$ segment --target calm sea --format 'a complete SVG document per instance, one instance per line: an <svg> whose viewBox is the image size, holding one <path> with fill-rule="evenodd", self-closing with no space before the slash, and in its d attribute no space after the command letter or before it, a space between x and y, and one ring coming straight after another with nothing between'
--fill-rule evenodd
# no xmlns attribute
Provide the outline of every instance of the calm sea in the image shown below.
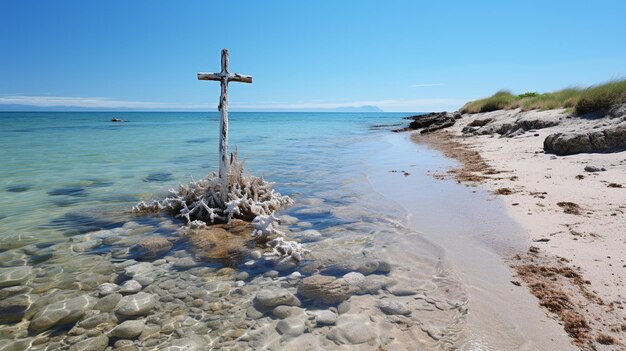
<svg viewBox="0 0 626 351"><path fill-rule="evenodd" d="M0 191L1 195L0 220L0 236L18 232L45 236L89 230L112 224L101 218L102 223L89 223L96 219L80 215L85 209L98 208L112 211L128 209L139 200L161 195L170 188L189 181L190 177L200 178L216 170L219 115L215 113L157 113L65 112L35 113L0 113ZM378 135L389 133L389 128L372 128L377 125L399 123L406 114L390 113L230 113L230 151L238 146L240 159L245 159L248 171L276 183L276 188L283 194L308 197L327 190L338 189L342 181L359 175L362 156L379 151ZM111 117L124 119L124 123L111 123Z"/></svg>

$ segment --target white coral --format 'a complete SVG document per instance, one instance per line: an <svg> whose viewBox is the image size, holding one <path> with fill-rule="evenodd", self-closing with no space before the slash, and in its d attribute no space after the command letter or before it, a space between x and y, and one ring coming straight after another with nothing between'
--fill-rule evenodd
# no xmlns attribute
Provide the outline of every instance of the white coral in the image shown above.
<svg viewBox="0 0 626 351"><path fill-rule="evenodd" d="M252 236L259 239L266 239L272 235L283 235L283 233L277 229L275 224L278 219L273 213L270 215L259 215L255 217L251 224L253 228Z"/></svg>
<svg viewBox="0 0 626 351"><path fill-rule="evenodd" d="M263 178L244 174L244 162L238 162L237 153L231 155L229 167L228 182L229 186L228 193L228 201L224 204L221 200L221 183L214 173L199 181L193 179L186 185L181 184L177 190L170 189L170 195L161 201L157 200L146 202L142 201L132 208L134 213L158 213L166 211L179 218L183 218L188 225L197 219L206 223L227 222L233 217L251 220L259 215L269 215L284 206L293 203L289 197L283 196L272 188L272 183L266 182Z"/></svg>
<svg viewBox="0 0 626 351"><path fill-rule="evenodd" d="M304 248L303 245L295 241L287 240L283 237L278 237L266 243L268 246L273 248L271 253L268 254L281 257L293 259L296 263L302 261L304 255L310 251Z"/></svg>

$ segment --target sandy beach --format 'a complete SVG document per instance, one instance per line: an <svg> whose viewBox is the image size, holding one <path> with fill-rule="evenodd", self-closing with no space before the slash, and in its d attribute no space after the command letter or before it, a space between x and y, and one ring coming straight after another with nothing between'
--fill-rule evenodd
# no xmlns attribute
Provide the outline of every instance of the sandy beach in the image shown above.
<svg viewBox="0 0 626 351"><path fill-rule="evenodd" d="M583 153L561 156L544 152L544 141L549 135L611 126L619 122L608 117L597 119L571 118L565 109L523 112L517 109L457 116L455 125L428 133L413 133L412 139L442 152L447 156L457 160L459 164L450 168L433 168L428 171L437 179L454 179L467 186L484 188L505 205L507 215L522 227L528 238L527 246L519 252L504 255L516 274L511 284L519 289L528 289L536 296L548 315L561 323L576 345L585 350L600 349L615 350L622 349L626 341L626 330L624 284L626 277L626 214L626 180L623 173L626 168L626 151L606 153Z"/></svg>

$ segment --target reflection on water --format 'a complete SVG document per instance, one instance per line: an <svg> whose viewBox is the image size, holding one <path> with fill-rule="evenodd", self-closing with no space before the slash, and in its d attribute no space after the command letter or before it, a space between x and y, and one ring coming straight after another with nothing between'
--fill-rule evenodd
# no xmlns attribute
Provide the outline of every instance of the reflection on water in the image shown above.
<svg viewBox="0 0 626 351"><path fill-rule="evenodd" d="M128 212L136 200L160 196L176 184L206 175L218 160L211 146L216 144L217 121L215 114L119 113L115 116L133 123L111 125L108 113L28 113L0 115L0 161L5 165L0 172L4 218L0 219L0 337L10 349L103 349L107 345L145 348L254 349L453 349L464 343L463 328L467 311L464 288L442 258L443 252L407 228L404 210L372 190L367 181L366 158L385 151L384 128L371 129L370 125L393 124L400 114L313 114L232 114L231 143L239 145L240 157L248 159L248 170L276 182L277 191L292 196L296 204L280 213L281 228L287 235L302 242L312 253L298 266L269 257L264 247L250 239L248 229L210 230L193 237L180 229L181 222L167 217L137 217Z"/></svg>

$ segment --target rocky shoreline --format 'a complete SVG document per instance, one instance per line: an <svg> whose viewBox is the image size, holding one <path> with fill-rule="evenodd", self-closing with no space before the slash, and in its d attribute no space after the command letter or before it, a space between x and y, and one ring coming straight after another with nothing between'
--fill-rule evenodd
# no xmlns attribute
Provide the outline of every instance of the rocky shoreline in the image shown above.
<svg viewBox="0 0 626 351"><path fill-rule="evenodd" d="M559 126L559 130L548 135L543 142L543 148L545 152L562 156L583 153L606 152L616 152L626 150L626 104L621 104L604 113L596 113L578 117L574 117L565 110L528 111L514 110L504 110L468 115L472 120L463 127L462 132L463 136L482 135L491 135L510 138L516 137L530 131ZM395 131L419 130L422 134L451 127L462 117L461 113L437 112L424 115L411 116L404 118L412 120L409 126Z"/></svg>

